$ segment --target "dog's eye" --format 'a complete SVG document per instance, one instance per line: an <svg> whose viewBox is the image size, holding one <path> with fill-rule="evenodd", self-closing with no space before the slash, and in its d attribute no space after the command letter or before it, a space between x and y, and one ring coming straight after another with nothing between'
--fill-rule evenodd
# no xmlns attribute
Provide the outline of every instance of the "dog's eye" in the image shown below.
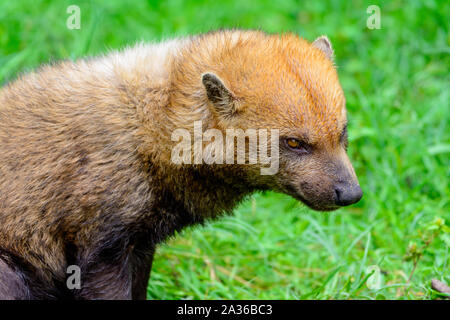
<svg viewBox="0 0 450 320"><path fill-rule="evenodd" d="M300 147L300 141L297 141L299 140L293 138L289 138L288 140L287 138L287 142L288 146L294 149L296 149Z"/></svg>
<svg viewBox="0 0 450 320"><path fill-rule="evenodd" d="M287 138L286 140L285 138L286 145L291 149L302 152L307 152L306 148L304 146L300 140L293 138Z"/></svg>

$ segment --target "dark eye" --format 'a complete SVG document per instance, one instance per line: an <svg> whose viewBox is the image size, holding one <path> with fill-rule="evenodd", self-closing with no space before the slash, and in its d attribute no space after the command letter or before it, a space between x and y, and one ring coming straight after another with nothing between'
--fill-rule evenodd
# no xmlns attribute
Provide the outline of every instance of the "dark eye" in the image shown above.
<svg viewBox="0 0 450 320"><path fill-rule="evenodd" d="M285 141L286 145L291 149L298 152L307 153L307 150L300 140L299 140L295 138L286 138Z"/></svg>

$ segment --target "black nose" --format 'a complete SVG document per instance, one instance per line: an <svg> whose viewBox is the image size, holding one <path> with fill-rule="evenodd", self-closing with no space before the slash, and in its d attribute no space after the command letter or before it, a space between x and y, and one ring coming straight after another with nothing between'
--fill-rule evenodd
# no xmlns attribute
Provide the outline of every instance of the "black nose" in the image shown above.
<svg viewBox="0 0 450 320"><path fill-rule="evenodd" d="M344 185L339 185L335 187L335 193L336 195L335 204L339 206L345 206L356 203L357 202L361 199L363 194L361 189L359 185L358 184L348 185L350 184L346 184Z"/></svg>

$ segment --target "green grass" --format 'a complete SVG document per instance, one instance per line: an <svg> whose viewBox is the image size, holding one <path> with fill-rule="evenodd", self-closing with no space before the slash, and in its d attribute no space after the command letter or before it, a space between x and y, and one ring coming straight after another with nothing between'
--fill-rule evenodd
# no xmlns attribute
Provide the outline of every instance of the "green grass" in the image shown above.
<svg viewBox="0 0 450 320"><path fill-rule="evenodd" d="M449 28L450 6L448 1L271 1L183 1L179 0L126 2L108 0L102 1L16 1L1 1L0 8L0 83L10 81L20 73L52 60L93 55L132 44L138 40L150 41L226 27L259 28L270 32L293 31L310 40L322 34L328 35L334 46L339 74L346 96L349 115L350 154L364 191L364 199L357 205L327 214L310 211L287 196L272 193L256 195L237 209L235 215L201 227L186 230L158 249L148 290L149 299L428 299L436 296L429 284L432 277L450 283L450 236L441 231L430 237L427 225L438 216L449 221L450 132L449 128L450 66ZM418 262L409 284L408 279L415 263L404 260L413 241L421 248L424 242L417 237L425 232L425 241L432 240ZM77 3L81 9L81 30L66 29L66 6ZM381 9L381 30L366 29L366 7L377 3ZM367 266L376 265L381 269L381 285L378 290L367 287Z"/></svg>

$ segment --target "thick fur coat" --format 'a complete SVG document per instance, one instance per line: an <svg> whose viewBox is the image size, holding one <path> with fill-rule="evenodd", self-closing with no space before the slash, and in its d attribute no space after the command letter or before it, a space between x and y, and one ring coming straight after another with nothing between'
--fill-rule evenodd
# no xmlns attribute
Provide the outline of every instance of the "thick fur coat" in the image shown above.
<svg viewBox="0 0 450 320"><path fill-rule="evenodd" d="M336 194L334 184L339 180L357 181L345 151L346 135L345 101L333 63L331 46L325 37L312 44L292 34L270 35L257 31L222 31L155 44L143 44L101 57L47 65L4 86L0 92L0 299L144 299L155 246L180 228L228 213L245 197L258 190L273 190L289 194L318 210L335 210ZM257 165L175 165L170 158L174 142L170 134L180 127L192 131L193 122L202 120L204 128L278 128L282 137L296 136L316 151L310 159L297 157L283 146L280 152L280 172L272 176L260 176ZM213 102L204 73L215 74L228 94L229 101ZM66 285L68 265L78 265L81 270L81 289L69 290Z"/></svg>

